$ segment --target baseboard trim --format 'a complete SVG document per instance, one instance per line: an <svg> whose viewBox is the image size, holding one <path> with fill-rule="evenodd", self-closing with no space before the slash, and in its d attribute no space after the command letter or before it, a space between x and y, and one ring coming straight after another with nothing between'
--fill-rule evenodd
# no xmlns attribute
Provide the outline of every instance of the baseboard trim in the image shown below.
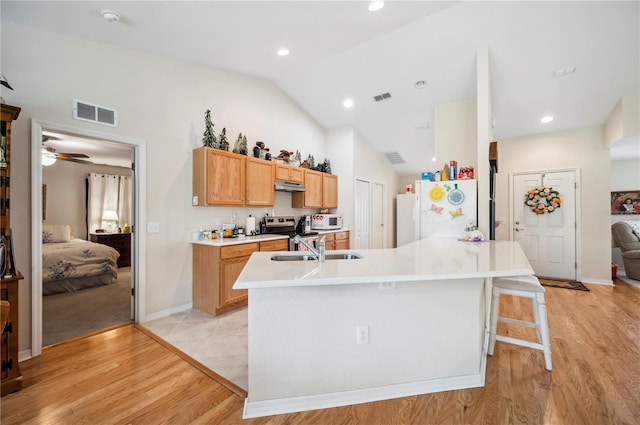
<svg viewBox="0 0 640 425"><path fill-rule="evenodd" d="M586 277L582 277L580 281L583 283L591 284L595 284L609 286L614 286L613 281L614 280L598 279Z"/></svg>
<svg viewBox="0 0 640 425"><path fill-rule="evenodd" d="M445 391L475 388L484 386L484 377L482 373L449 378L437 379L384 386L322 394L266 400L251 402L248 397L245 401L243 413L243 419L329 408L411 396Z"/></svg>
<svg viewBox="0 0 640 425"><path fill-rule="evenodd" d="M32 353L31 349L27 349L25 350L19 351L18 356L19 362L24 362L22 361L28 360L32 358Z"/></svg>
<svg viewBox="0 0 640 425"><path fill-rule="evenodd" d="M166 317L171 315L181 313L188 310L192 309L193 304L191 303L181 305L162 310L158 312L152 313L145 316L144 321L139 323L142 323Z"/></svg>

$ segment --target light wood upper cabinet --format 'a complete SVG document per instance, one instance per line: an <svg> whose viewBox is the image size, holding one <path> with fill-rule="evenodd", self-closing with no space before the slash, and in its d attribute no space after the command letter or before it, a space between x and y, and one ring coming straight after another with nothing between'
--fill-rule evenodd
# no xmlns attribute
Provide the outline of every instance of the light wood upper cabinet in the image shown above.
<svg viewBox="0 0 640 425"><path fill-rule="evenodd" d="M202 147L193 150L193 196L198 198L194 205L206 206L213 205L244 206L273 206L275 201L274 188L274 164L268 161L262 160L212 148Z"/></svg>
<svg viewBox="0 0 640 425"><path fill-rule="evenodd" d="M281 164L276 164L275 167L276 168L275 175L275 180L300 183L304 183L304 169L299 167L295 167Z"/></svg>
<svg viewBox="0 0 640 425"><path fill-rule="evenodd" d="M322 187L322 208L329 208L334 209L338 207L338 180L336 175L328 174L323 172L322 180L323 178Z"/></svg>
<svg viewBox="0 0 640 425"><path fill-rule="evenodd" d="M292 193L292 208L338 208L337 193L338 179L336 175L328 174L313 170L304 169L304 182L305 192L296 192Z"/></svg>
<svg viewBox="0 0 640 425"><path fill-rule="evenodd" d="M275 202L274 179L274 163L256 158L246 157L246 194L245 205L252 206L273 206Z"/></svg>
<svg viewBox="0 0 640 425"><path fill-rule="evenodd" d="M322 193L323 173L314 170L304 169L304 182L305 192L296 192L292 193L292 208L322 208Z"/></svg>

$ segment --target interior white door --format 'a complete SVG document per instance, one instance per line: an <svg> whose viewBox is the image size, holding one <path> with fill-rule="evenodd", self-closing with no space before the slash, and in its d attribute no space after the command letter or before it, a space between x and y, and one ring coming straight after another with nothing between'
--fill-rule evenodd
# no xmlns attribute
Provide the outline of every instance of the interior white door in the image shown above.
<svg viewBox="0 0 640 425"><path fill-rule="evenodd" d="M371 192L372 199L371 204L371 249L380 249L384 247L384 208L383 204L384 194L384 184L374 182L371 187L372 191Z"/></svg>
<svg viewBox="0 0 640 425"><path fill-rule="evenodd" d="M557 279L576 280L576 272L577 268L576 259L576 179L574 171L560 171L556 172L522 174L512 175L511 211L513 211L511 239L519 242L537 276ZM538 186L550 187L559 192L562 201L561 206L551 213L539 214L534 212L524 203L526 191Z"/></svg>
<svg viewBox="0 0 640 425"><path fill-rule="evenodd" d="M370 186L370 182L357 179L355 187L355 249L368 249L370 241L370 216L371 207Z"/></svg>

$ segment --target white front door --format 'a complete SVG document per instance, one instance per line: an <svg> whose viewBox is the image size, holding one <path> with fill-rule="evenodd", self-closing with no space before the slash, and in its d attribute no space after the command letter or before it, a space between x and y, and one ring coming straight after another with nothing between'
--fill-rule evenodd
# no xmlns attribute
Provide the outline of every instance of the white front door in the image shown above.
<svg viewBox="0 0 640 425"><path fill-rule="evenodd" d="M384 247L384 210L383 206L384 194L384 185L381 183L372 183L372 193L371 236L371 249L380 249Z"/></svg>
<svg viewBox="0 0 640 425"><path fill-rule="evenodd" d="M577 280L576 271L576 175L574 171L559 171L555 172L520 174L512 175L511 194L511 200L513 216L511 221L512 225L511 239L519 242L537 276L541 277L571 280ZM528 190L539 186L549 187L558 192L561 199L561 207L549 213L540 214L533 212L529 206L525 205L525 195Z"/></svg>

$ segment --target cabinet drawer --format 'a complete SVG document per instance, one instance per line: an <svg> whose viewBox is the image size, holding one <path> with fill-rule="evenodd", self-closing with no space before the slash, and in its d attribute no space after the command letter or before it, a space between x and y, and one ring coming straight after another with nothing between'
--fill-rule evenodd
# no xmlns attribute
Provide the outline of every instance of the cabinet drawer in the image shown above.
<svg viewBox="0 0 640 425"><path fill-rule="evenodd" d="M325 241L327 243L335 241L335 234L333 233L327 233L329 234L320 235L320 237L321 239L324 235Z"/></svg>
<svg viewBox="0 0 640 425"><path fill-rule="evenodd" d="M335 239L336 241L340 240L349 239L349 232L337 232L339 233L335 233Z"/></svg>
<svg viewBox="0 0 640 425"><path fill-rule="evenodd" d="M237 257L248 256L254 252L259 251L259 243L248 243L246 244L239 244L221 248L221 259L225 259Z"/></svg>
<svg viewBox="0 0 640 425"><path fill-rule="evenodd" d="M289 241L286 238L281 240L276 240L270 241L260 242L260 251L284 251L288 250Z"/></svg>

